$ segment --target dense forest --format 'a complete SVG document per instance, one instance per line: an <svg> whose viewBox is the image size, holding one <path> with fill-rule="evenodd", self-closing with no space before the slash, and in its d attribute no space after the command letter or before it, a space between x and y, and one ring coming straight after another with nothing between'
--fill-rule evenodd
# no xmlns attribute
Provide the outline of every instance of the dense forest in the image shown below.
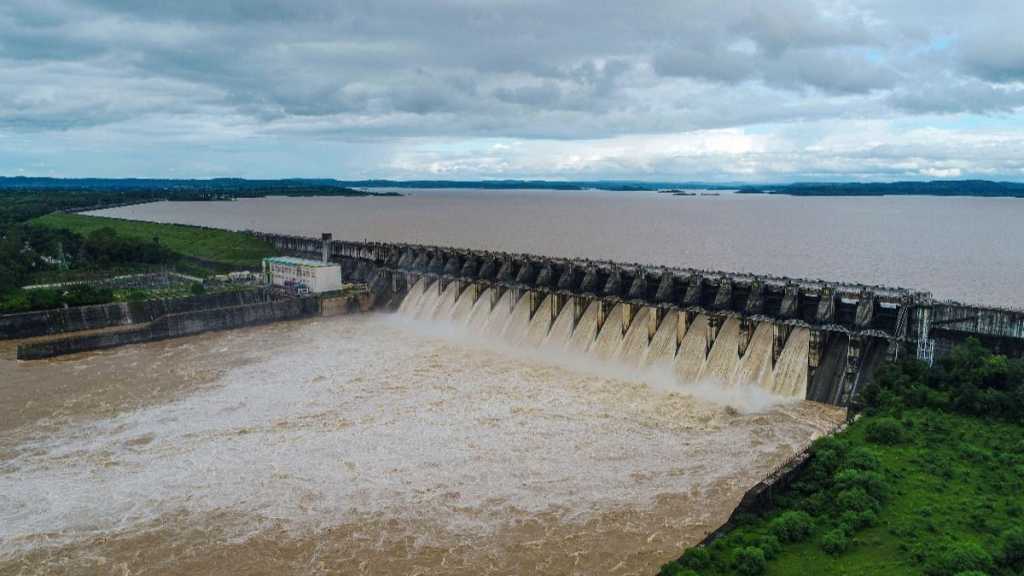
<svg viewBox="0 0 1024 576"><path fill-rule="evenodd" d="M931 367L913 360L885 365L861 396L863 415L844 432L814 443L810 462L787 488L775 496L775 507L763 513L742 516L732 531L705 547L693 548L661 569L662 576L857 574L948 576L1019 576L1024 574L1024 361L992 354L973 338Z"/></svg>

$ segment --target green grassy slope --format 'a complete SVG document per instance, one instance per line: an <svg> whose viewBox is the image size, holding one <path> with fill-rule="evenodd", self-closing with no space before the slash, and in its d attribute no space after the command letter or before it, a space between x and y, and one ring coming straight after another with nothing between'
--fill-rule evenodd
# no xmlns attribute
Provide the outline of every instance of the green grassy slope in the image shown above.
<svg viewBox="0 0 1024 576"><path fill-rule="evenodd" d="M972 542L987 550L996 550L1000 533L1015 523L1021 523L1024 506L1024 444L1024 427L965 416L923 410L906 413L901 421L907 431L907 442L893 446L873 445L872 452L880 459L882 472L890 485L891 497L879 513L876 525L855 533L848 551L834 556L822 550L823 531L819 530L809 541L783 550L775 561L769 563L767 574L864 574L917 575L925 573L925 566L944 549L959 543ZM865 426L859 425L850 430L850 442L867 446L864 436Z"/></svg>
<svg viewBox="0 0 1024 576"><path fill-rule="evenodd" d="M157 237L162 245L179 254L240 268L259 269L263 257L277 255L275 249L268 243L243 233L221 230L214 230L182 225L153 223L75 214L52 213L30 221L35 225L67 229L84 236L100 228L111 227L121 236L146 240Z"/></svg>
<svg viewBox="0 0 1024 576"><path fill-rule="evenodd" d="M992 354L971 338L931 367L915 361L884 365L862 394L865 415L841 433L814 443L811 460L788 487L775 494L775 508L757 515L739 517L735 529L705 548L690 548L679 560L665 565L660 572L666 576L713 576L737 574L745 576L873 575L902 576L1024 576L1024 361Z"/></svg>
<svg viewBox="0 0 1024 576"><path fill-rule="evenodd" d="M762 574L783 576L834 575L957 575L963 571L946 570L949 556L974 544L990 559L982 559L985 574L1019 574L998 564L1001 539L1011 528L1024 528L1024 426L926 409L907 410L899 420L904 430L904 440L894 445L871 443L864 436L874 417L862 419L836 438L850 449L869 453L875 457L888 494L869 526L849 532L845 551L828 553L825 548L826 535L841 522L817 496L791 490L780 498L780 507L763 517L748 516L739 527L709 547L705 562L693 559L664 567L662 574L700 576L743 574ZM807 510L812 518L809 535L794 542L778 542L773 522L787 510ZM740 550L754 545L767 552L763 570L746 569L737 556ZM835 499L839 489L824 490L825 499Z"/></svg>

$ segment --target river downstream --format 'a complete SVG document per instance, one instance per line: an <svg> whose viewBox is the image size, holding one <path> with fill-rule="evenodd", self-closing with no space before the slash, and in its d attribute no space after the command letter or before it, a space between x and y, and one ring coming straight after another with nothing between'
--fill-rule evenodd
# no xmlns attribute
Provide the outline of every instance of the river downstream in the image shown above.
<svg viewBox="0 0 1024 576"><path fill-rule="evenodd" d="M502 346L455 337L431 323L394 315L368 315L278 324L36 362L14 362L12 345L3 347L0 422L0 570L1 574L326 574L648 574L723 522L748 486L842 417L837 409L807 402L777 400L747 406L740 395L725 403L694 388L667 389L620 371L610 378Z"/></svg>

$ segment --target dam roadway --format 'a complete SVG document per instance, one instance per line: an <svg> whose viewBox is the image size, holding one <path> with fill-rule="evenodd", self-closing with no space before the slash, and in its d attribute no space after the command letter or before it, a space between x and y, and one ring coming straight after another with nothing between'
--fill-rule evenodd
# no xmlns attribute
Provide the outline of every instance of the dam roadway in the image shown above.
<svg viewBox="0 0 1024 576"><path fill-rule="evenodd" d="M645 329L649 344L658 333L669 332L678 355L684 341L700 343L705 360L726 344L738 364L744 360L753 341L762 342L769 371L775 368L788 344L799 334L806 358L806 387L801 390L806 399L846 406L882 362L913 355L929 363L973 335L999 353L1017 356L1024 354L1024 311L935 300L930 293L893 287L581 259L573 259L424 245L345 241L253 232L286 254L329 259L341 264L345 281L368 283L379 308L395 309L413 286L422 281L421 291L432 287L440 293L455 284L456 298L468 292L474 303L486 293L491 310L500 303L515 307L526 297L531 321L536 313L546 313L549 330L563 310L572 310L573 331L591 306L600 332L608 321L617 323L623 337L631 330ZM728 343L718 338L728 332Z"/></svg>

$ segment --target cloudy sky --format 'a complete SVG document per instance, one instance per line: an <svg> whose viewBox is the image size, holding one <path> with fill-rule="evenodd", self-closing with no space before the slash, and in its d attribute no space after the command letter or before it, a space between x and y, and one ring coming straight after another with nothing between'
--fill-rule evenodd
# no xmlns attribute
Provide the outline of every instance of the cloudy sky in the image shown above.
<svg viewBox="0 0 1024 576"><path fill-rule="evenodd" d="M732 181L872 180L959 178L1024 179L1024 3L1019 0L650 0L175 0L3 0L0 4L0 175L197 177L576 178Z"/></svg>

